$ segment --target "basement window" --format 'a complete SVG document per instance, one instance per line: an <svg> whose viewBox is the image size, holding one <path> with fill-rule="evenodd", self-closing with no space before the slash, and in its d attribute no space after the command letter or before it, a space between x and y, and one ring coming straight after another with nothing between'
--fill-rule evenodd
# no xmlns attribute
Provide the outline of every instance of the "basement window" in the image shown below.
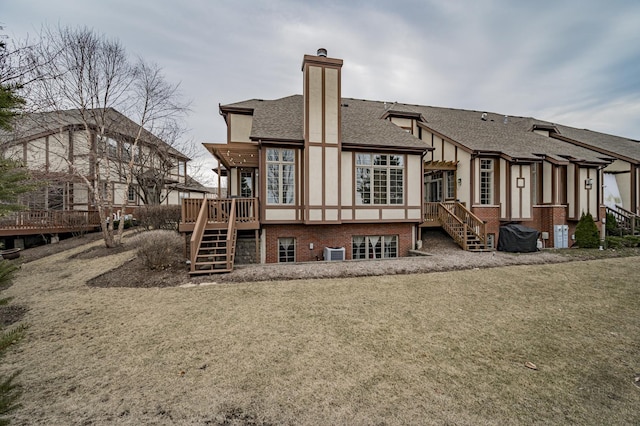
<svg viewBox="0 0 640 426"><path fill-rule="evenodd" d="M398 258L398 249L397 244L398 238L397 234L388 236L352 236L352 259L371 259L394 258Z"/></svg>
<svg viewBox="0 0 640 426"><path fill-rule="evenodd" d="M290 237L288 238L278 238L278 262L281 263L291 262L295 262L295 238Z"/></svg>

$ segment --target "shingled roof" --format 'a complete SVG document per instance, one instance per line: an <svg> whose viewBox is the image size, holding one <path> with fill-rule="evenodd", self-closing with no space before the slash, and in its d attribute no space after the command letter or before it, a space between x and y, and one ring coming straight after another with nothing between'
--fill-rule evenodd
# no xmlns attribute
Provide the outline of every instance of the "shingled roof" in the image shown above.
<svg viewBox="0 0 640 426"><path fill-rule="evenodd" d="M409 149L428 150L428 145L386 120L381 120L380 116L384 113L384 106L383 102L377 102L346 98L342 98L341 108L342 114L342 144L346 145L385 148L393 147ZM229 112L240 109L249 109L253 110L252 128L250 138L256 140L263 140L304 141L303 124L304 120L303 101L302 95L295 95L275 100L251 100L220 106L221 112Z"/></svg>
<svg viewBox="0 0 640 426"><path fill-rule="evenodd" d="M1 131L0 136L1 143L19 143L59 132L71 128L83 128L85 124L97 127L100 121L104 121L107 135L113 136L120 135L131 139L138 133L139 125L113 108L108 108L104 110L87 110L83 112L78 109L24 114L17 117L12 121L12 131ZM189 158L150 132L143 128L141 141L149 145L162 146L169 154L184 160L189 160Z"/></svg>
<svg viewBox="0 0 640 426"><path fill-rule="evenodd" d="M558 161L565 161L570 160L605 164L611 161L609 156L566 142L541 135L533 132L534 125L552 127L552 123L528 117L517 117L477 111L421 106L407 106L408 110L420 113L425 121L424 126L431 129L476 153L490 152L502 154L516 160L532 160L539 159L543 156Z"/></svg>
<svg viewBox="0 0 640 426"><path fill-rule="evenodd" d="M413 117L418 119L423 127L439 134L471 152L479 154L486 153L500 154L513 160L526 161L537 161L544 157L557 162L576 161L607 165L618 154L640 162L640 142L629 139L586 130L582 130L560 125L531 117L507 116L500 114L478 111L343 98L341 99L342 141L344 147L368 147L412 149L429 149L427 144L384 118L390 115ZM253 99L219 107L223 113L241 109L252 113L254 118L250 137L254 140L282 140L303 142L303 98L301 94L274 100ZM553 129L551 138L532 131L536 127Z"/></svg>
<svg viewBox="0 0 640 426"><path fill-rule="evenodd" d="M622 137L597 132L585 129L581 129L560 125L556 125L559 136L566 138L583 146L591 148L610 155L621 155L629 159L640 163L640 141Z"/></svg>

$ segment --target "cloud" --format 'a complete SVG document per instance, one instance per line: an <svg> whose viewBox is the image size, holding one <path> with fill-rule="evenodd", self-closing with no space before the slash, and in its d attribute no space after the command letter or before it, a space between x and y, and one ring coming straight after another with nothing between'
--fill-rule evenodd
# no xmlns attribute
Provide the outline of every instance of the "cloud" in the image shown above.
<svg viewBox="0 0 640 426"><path fill-rule="evenodd" d="M376 1L230 1L193 0L186 2L139 0L106 0L87 6L82 0L23 0L2 5L7 34L20 37L40 27L43 22L88 26L119 39L127 49L161 65L170 81L181 81L184 94L193 101L189 123L195 143L226 141L226 125L218 113L218 103L230 103L252 98L274 99L302 92L301 62L303 54L314 54L319 47L327 48L330 56L344 59L342 88L343 96L499 112L503 114L528 116L640 139L640 25L640 2L632 1L567 0L527 2L495 0L453 2L406 0L396 2Z"/></svg>

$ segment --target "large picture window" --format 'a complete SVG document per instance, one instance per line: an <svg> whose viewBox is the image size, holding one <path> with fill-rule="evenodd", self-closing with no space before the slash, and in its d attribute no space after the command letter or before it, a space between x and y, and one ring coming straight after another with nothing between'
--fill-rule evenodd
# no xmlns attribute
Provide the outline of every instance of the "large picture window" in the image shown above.
<svg viewBox="0 0 640 426"><path fill-rule="evenodd" d="M490 159L480 159L480 204L487 205L493 204L493 191L494 169L494 160Z"/></svg>
<svg viewBox="0 0 640 426"><path fill-rule="evenodd" d="M398 249L397 244L398 238L396 234L391 236L352 236L352 259L373 259L394 258L398 257Z"/></svg>
<svg viewBox="0 0 640 426"><path fill-rule="evenodd" d="M404 156L400 155L372 154L358 154L356 156L356 204L361 205L401 205L404 201L403 195L404 191Z"/></svg>
<svg viewBox="0 0 640 426"><path fill-rule="evenodd" d="M267 153L267 204L294 204L295 179L295 152L291 149L282 149L268 148Z"/></svg>

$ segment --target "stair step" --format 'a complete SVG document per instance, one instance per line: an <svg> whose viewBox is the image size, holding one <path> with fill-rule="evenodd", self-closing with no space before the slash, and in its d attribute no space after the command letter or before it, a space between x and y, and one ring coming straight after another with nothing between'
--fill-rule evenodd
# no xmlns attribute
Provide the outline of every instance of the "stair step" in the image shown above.
<svg viewBox="0 0 640 426"><path fill-rule="evenodd" d="M223 268L225 269L214 269L198 270L190 271L189 274L191 275L204 274L223 273L230 272L233 270L228 268Z"/></svg>
<svg viewBox="0 0 640 426"><path fill-rule="evenodd" d="M221 258L225 258L226 260L227 254L225 253L221 254L198 254L196 257L196 261L199 259L208 259Z"/></svg>
<svg viewBox="0 0 640 426"><path fill-rule="evenodd" d="M196 269L200 266L209 266L222 265L226 265L226 260L222 261L218 261L200 262L196 262L194 265L194 269Z"/></svg>

